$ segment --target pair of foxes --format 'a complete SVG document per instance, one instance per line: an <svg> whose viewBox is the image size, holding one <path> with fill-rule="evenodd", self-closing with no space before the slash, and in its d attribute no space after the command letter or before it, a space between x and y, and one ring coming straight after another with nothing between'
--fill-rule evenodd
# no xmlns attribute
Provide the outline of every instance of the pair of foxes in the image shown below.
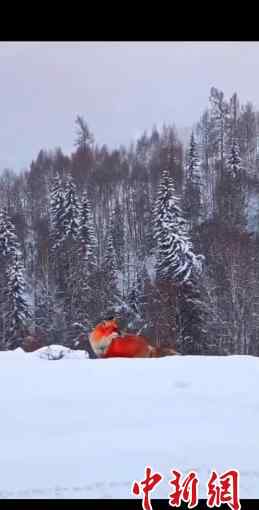
<svg viewBox="0 0 259 510"><path fill-rule="evenodd" d="M124 357L128 358L157 357L169 356L178 354L174 349L162 347L155 347L150 344L148 339L143 336L119 332L119 327L115 318L108 318L96 326L89 336L89 340L92 348L98 358Z"/></svg>

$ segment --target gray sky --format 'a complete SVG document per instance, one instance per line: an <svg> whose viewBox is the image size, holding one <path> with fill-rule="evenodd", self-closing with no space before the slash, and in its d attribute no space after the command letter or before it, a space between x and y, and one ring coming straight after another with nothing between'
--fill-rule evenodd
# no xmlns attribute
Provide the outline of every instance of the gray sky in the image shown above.
<svg viewBox="0 0 259 510"><path fill-rule="evenodd" d="M17 171L29 165L41 148L50 149L60 146L65 153L71 153L75 136L75 118L79 114L84 117L99 144L105 143L110 147L129 143L146 129L150 129L154 124L173 123L178 127L190 126L197 121L208 102L210 87L214 86L224 91L228 98L235 90L242 102L250 101L259 106L259 42L29 42L0 42L1 77L0 82L0 170L7 166Z"/></svg>

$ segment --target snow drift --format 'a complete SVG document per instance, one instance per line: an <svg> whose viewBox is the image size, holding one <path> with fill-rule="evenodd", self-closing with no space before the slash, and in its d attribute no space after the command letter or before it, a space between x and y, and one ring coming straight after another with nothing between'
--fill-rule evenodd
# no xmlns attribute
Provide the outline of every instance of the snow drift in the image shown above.
<svg viewBox="0 0 259 510"><path fill-rule="evenodd" d="M220 473L229 468L240 469L240 498L259 498L259 443L258 439L259 421L259 362L257 358L243 356L223 357L195 357L189 356L154 359L118 359L96 360L87 359L83 351L76 354L68 350L62 358L55 361L49 360L46 348L28 355L21 350L0 353L1 421L0 498L113 498L132 497L130 491L133 480L143 480L146 465L164 475L164 479L153 492L152 498L161 497L168 498L171 469L178 469L184 474L193 469L199 474L199 497L206 497L206 483L213 468Z"/></svg>

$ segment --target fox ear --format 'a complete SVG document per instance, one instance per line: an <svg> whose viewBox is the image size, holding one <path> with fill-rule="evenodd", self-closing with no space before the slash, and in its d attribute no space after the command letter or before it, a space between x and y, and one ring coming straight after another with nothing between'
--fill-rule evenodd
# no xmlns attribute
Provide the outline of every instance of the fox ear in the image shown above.
<svg viewBox="0 0 259 510"><path fill-rule="evenodd" d="M105 321L115 321L116 323L116 319L112 316L108 316L110 317L105 318Z"/></svg>

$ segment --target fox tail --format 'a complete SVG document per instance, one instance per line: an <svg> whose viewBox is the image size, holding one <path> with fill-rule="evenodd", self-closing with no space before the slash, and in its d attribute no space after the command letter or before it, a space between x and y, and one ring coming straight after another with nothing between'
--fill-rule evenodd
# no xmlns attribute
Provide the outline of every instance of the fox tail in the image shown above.
<svg viewBox="0 0 259 510"><path fill-rule="evenodd" d="M181 355L181 353L172 348L160 346L157 347L149 345L149 357L161 357L177 355Z"/></svg>

